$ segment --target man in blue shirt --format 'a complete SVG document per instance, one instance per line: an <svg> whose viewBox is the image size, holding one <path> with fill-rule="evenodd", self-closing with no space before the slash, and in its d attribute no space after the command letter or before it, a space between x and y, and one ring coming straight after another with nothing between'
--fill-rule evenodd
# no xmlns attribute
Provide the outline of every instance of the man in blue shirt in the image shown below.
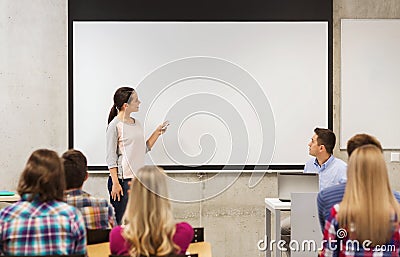
<svg viewBox="0 0 400 257"><path fill-rule="evenodd" d="M342 183L345 183L347 179L346 172L347 168L347 164L343 161L333 156L333 150L336 143L336 137L333 131L329 129L319 128L315 128L314 133L309 144L309 154L313 157L305 164L304 173L315 173L319 174L319 189L320 191L328 187ZM290 218L289 217L281 221L281 237L286 243L286 247L289 244L291 231ZM286 255L290 256L290 251L288 251Z"/></svg>
<svg viewBox="0 0 400 257"><path fill-rule="evenodd" d="M341 202L345 191L346 183L342 183L337 185L329 187L319 192L317 199L318 207L319 223L320 221L321 230L324 231L325 220L329 217L330 211L332 207L336 204ZM348 140L347 145L347 152L349 157L355 149L359 147L364 145L371 144L377 146L382 152L382 147L379 141L374 137L370 135L366 134L357 134ZM394 192L394 195L400 203L400 195L398 192Z"/></svg>
<svg viewBox="0 0 400 257"><path fill-rule="evenodd" d="M314 130L314 134L309 144L309 154L314 157L305 164L304 173L319 173L319 189L320 191L328 187L342 183L346 182L347 178L346 173L347 168L347 164L343 161L334 157L333 154L333 149L335 145L336 141L336 136L332 131L328 129L317 128Z"/></svg>

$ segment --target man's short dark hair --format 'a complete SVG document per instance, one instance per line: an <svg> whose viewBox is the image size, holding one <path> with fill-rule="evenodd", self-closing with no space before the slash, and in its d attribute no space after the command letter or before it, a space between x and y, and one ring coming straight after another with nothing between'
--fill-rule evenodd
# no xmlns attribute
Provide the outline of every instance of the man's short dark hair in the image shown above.
<svg viewBox="0 0 400 257"><path fill-rule="evenodd" d="M328 129L320 128L315 128L314 130L315 134L319 137L317 139L318 145L324 145L325 148L328 153L332 155L333 151L336 141L336 137L332 130Z"/></svg>
<svg viewBox="0 0 400 257"><path fill-rule="evenodd" d="M348 157L350 157L350 156L354 150L361 146L370 144L373 145L374 145L379 148L382 153L383 151L383 150L380 142L373 136L366 134L356 134L348 140L347 145L347 149Z"/></svg>
<svg viewBox="0 0 400 257"><path fill-rule="evenodd" d="M66 189L78 188L82 187L83 184L87 175L87 160L83 153L77 150L71 149L67 151L62 155L64 166L66 185Z"/></svg>

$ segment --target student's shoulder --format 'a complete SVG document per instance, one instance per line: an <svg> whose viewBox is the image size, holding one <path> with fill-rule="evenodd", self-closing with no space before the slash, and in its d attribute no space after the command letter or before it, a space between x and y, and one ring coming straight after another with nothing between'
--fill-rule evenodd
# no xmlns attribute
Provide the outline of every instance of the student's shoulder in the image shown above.
<svg viewBox="0 0 400 257"><path fill-rule="evenodd" d="M23 207L21 203L24 203L22 202L18 202L11 205L5 207L0 210L0 221L4 222L8 220L8 219L12 219L21 215L19 214L24 211L25 207Z"/></svg>
<svg viewBox="0 0 400 257"><path fill-rule="evenodd" d="M110 205L108 201L106 199L98 197L93 196L88 193L85 192L85 196L84 194L83 198L88 206L89 206L108 207Z"/></svg>
<svg viewBox="0 0 400 257"><path fill-rule="evenodd" d="M398 191L394 191L393 193L397 201L400 203L400 193Z"/></svg>
<svg viewBox="0 0 400 257"><path fill-rule="evenodd" d="M76 207L69 204L65 202L59 201L54 201L48 204L53 207L53 212L57 213L60 215L69 217L74 216L72 217L82 216L81 212Z"/></svg>
<svg viewBox="0 0 400 257"><path fill-rule="evenodd" d="M30 201L19 201L7 206L0 210L0 220L3 221L11 220L15 218L26 218L31 216L31 213L35 211L37 207L33 205Z"/></svg>
<svg viewBox="0 0 400 257"><path fill-rule="evenodd" d="M318 173L318 169L316 167L314 163L315 163L316 159L315 157L311 158L305 163L305 164L303 172L306 173Z"/></svg>
<svg viewBox="0 0 400 257"><path fill-rule="evenodd" d="M334 185L326 188L322 190L318 193L318 198L323 199L342 198L345 190L346 184L347 183L339 183L341 184Z"/></svg>
<svg viewBox="0 0 400 257"><path fill-rule="evenodd" d="M315 163L316 159L315 157L311 157L313 158L309 158L305 164L306 165L313 165Z"/></svg>
<svg viewBox="0 0 400 257"><path fill-rule="evenodd" d="M113 239L122 237L123 230L124 230L122 226L118 225L118 226L113 227L110 232L110 239Z"/></svg>
<svg viewBox="0 0 400 257"><path fill-rule="evenodd" d="M111 129L115 129L118 125L119 123L123 123L116 117L114 117L114 119L109 123L107 127L107 131L109 131Z"/></svg>
<svg viewBox="0 0 400 257"><path fill-rule="evenodd" d="M334 157L334 158L333 162L334 161L336 165L346 168L347 168L347 163L341 159L337 157Z"/></svg>
<svg viewBox="0 0 400 257"><path fill-rule="evenodd" d="M189 223L185 222L181 222L176 224L176 232L185 233L192 233L193 235L194 231L193 228Z"/></svg>
<svg viewBox="0 0 400 257"><path fill-rule="evenodd" d="M189 223L185 222L178 222L180 223L176 223L176 227L179 228L188 228L193 229L191 225Z"/></svg>

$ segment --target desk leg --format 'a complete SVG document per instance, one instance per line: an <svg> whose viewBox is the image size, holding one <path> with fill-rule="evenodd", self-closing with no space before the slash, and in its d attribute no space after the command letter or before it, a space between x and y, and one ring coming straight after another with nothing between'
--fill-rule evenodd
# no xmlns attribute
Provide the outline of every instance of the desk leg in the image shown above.
<svg viewBox="0 0 400 257"><path fill-rule="evenodd" d="M279 257L281 256L281 252L278 248L278 243L281 239L281 215L280 210L275 210L275 231L273 239L275 239L276 240L274 246L274 255L275 257Z"/></svg>
<svg viewBox="0 0 400 257"><path fill-rule="evenodd" d="M266 251L265 252L265 256L267 257L271 257L271 249L269 249L269 245L271 238L271 229L272 231L271 224L271 211L267 208L266 207L265 217L266 223L265 221L266 226L265 229L265 233L267 241L264 243L267 244L267 248L268 247Z"/></svg>

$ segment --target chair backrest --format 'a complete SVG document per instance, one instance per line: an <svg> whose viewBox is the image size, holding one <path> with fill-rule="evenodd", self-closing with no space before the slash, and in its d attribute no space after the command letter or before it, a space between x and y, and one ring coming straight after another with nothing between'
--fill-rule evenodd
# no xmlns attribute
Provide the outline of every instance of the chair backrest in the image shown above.
<svg viewBox="0 0 400 257"><path fill-rule="evenodd" d="M87 229L87 245L96 244L107 242L109 242L109 236L111 229L97 229L93 230L91 229Z"/></svg>
<svg viewBox="0 0 400 257"><path fill-rule="evenodd" d="M308 247L313 247L317 248L321 246L322 235L318 218L317 201L317 193L292 193L291 212L291 238L292 240L300 243L300 247L306 248L304 249L301 248L297 251L292 251L291 256L294 257L306 257L311 255L315 255L316 251L313 249L309 250ZM307 244L307 248L303 247L302 242L315 242L315 244Z"/></svg>
<svg viewBox="0 0 400 257"><path fill-rule="evenodd" d="M109 242L104 242L106 243L103 243L88 245L87 248L88 257L108 257L110 254L110 246Z"/></svg>
<svg viewBox="0 0 400 257"><path fill-rule="evenodd" d="M212 257L211 244L208 242L198 242L194 243L191 243L188 248L186 252L192 254L198 254L198 257Z"/></svg>
<svg viewBox="0 0 400 257"><path fill-rule="evenodd" d="M194 235L192 240L191 243L202 242L204 242L204 227L195 227L194 229L193 227L194 233Z"/></svg>

